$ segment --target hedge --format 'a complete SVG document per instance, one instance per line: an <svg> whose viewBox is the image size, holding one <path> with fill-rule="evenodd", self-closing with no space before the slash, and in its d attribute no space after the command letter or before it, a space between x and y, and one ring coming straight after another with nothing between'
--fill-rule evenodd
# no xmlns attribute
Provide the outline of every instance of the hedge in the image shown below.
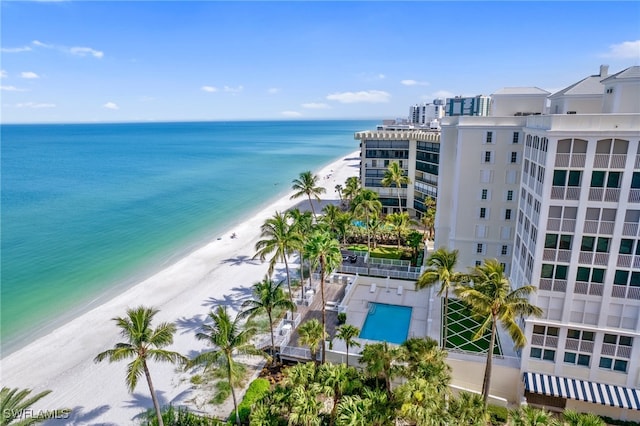
<svg viewBox="0 0 640 426"><path fill-rule="evenodd" d="M251 408L253 404L261 399L270 392L270 384L268 380L263 378L256 378L249 386L242 401L238 406L238 411L241 423L247 423L251 412ZM237 423L236 422L235 410L231 415L229 421L233 424Z"/></svg>

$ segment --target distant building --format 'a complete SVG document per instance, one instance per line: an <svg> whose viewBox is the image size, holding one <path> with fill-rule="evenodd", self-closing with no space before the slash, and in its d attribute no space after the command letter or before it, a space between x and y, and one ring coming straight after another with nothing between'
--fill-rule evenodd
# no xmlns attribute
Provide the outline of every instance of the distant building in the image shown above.
<svg viewBox="0 0 640 426"><path fill-rule="evenodd" d="M409 116L409 121L413 124L423 127L429 127L433 121L437 122L445 116L445 103L443 99L436 99L431 103L416 104L410 107Z"/></svg>
<svg viewBox="0 0 640 426"><path fill-rule="evenodd" d="M487 96L480 95L473 97L467 97L457 96L453 98L448 98L446 101L445 115L450 117L459 116L486 116L490 115L490 104L491 98Z"/></svg>

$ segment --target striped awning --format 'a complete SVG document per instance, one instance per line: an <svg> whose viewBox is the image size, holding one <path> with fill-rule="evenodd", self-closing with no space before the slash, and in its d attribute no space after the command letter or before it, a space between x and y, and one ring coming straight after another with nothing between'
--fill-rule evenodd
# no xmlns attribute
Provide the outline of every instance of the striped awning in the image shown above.
<svg viewBox="0 0 640 426"><path fill-rule="evenodd" d="M534 393L545 395L565 398L636 410L640 410L640 390L614 385L604 384L586 381L536 373L526 372L524 375L525 390Z"/></svg>

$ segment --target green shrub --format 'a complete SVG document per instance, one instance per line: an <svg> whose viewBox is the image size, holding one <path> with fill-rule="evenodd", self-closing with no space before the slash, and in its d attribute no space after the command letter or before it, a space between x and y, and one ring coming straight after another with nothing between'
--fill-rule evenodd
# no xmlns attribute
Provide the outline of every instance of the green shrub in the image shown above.
<svg viewBox="0 0 640 426"><path fill-rule="evenodd" d="M191 384L195 385L199 385L203 383L204 381L202 376L198 374L196 374L192 376L190 380Z"/></svg>
<svg viewBox="0 0 640 426"><path fill-rule="evenodd" d="M216 405L222 404L230 396L231 390L229 383L225 381L219 381L215 383L216 392L213 398L210 402Z"/></svg>
<svg viewBox="0 0 640 426"><path fill-rule="evenodd" d="M337 320L339 325L345 324L346 320L346 313L344 312L339 312L337 316Z"/></svg>
<svg viewBox="0 0 640 426"><path fill-rule="evenodd" d="M628 421L616 419L604 416L600 416L608 425L623 426L640 426L640 423L633 421Z"/></svg>
<svg viewBox="0 0 640 426"><path fill-rule="evenodd" d="M185 407L175 408L171 405L164 407L162 413L163 422L165 426L215 426L224 425L221 421L204 416L199 415L188 411ZM158 422L156 414L154 410L148 410L145 414L145 419L142 423L143 426L157 426Z"/></svg>
<svg viewBox="0 0 640 426"><path fill-rule="evenodd" d="M238 406L238 411L241 423L245 423L248 422L252 405L260 400L270 392L270 384L268 380L263 378L257 378L249 386L242 401ZM235 410L231 415L229 421L234 424L236 419Z"/></svg>
<svg viewBox="0 0 640 426"><path fill-rule="evenodd" d="M490 421L492 425L504 425L507 421L509 412L507 408L505 407L493 405L489 405L487 408L487 412L489 413L490 417Z"/></svg>

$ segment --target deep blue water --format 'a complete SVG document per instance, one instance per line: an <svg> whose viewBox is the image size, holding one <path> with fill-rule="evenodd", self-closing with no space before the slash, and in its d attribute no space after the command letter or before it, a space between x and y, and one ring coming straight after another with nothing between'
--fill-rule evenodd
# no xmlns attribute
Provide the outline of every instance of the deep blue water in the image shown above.
<svg viewBox="0 0 640 426"><path fill-rule="evenodd" d="M210 122L99 124L1 125L1 254L0 327L3 352L29 340L27 335L64 314L81 308L116 286L131 284L247 217L290 188L292 180L305 170L314 170L358 148L353 132L374 128L376 121L262 121L258 122Z"/></svg>

